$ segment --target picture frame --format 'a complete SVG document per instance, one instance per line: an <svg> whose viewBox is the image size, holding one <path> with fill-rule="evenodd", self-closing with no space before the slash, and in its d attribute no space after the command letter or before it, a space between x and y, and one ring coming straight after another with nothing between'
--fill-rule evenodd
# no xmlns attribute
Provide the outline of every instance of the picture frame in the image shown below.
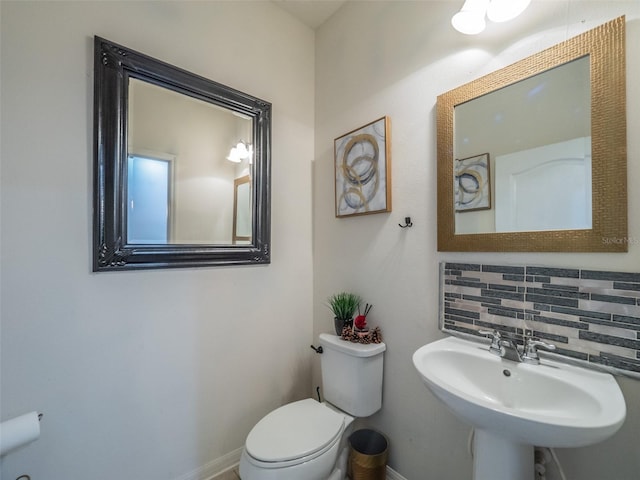
<svg viewBox="0 0 640 480"><path fill-rule="evenodd" d="M385 116L334 139L335 195L335 216L339 218L386 212L391 212L391 188L390 121L389 117Z"/></svg>
<svg viewBox="0 0 640 480"><path fill-rule="evenodd" d="M490 160L489 153L484 153L478 155L461 159L456 159L454 165L454 201L455 211L460 213L474 211L491 209L491 191L490 168Z"/></svg>

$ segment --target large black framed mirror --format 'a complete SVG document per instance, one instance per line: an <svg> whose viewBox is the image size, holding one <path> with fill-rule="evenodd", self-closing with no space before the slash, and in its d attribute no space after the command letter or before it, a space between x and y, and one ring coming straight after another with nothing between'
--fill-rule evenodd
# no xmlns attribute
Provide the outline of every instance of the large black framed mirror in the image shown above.
<svg viewBox="0 0 640 480"><path fill-rule="evenodd" d="M270 180L271 104L265 101L96 36L94 43L94 234L93 271L114 271L132 269L209 266L270 263ZM237 178L249 178L250 191L242 207L249 211L237 212L236 187ZM242 242L237 242L234 221L239 215L250 220Z"/></svg>

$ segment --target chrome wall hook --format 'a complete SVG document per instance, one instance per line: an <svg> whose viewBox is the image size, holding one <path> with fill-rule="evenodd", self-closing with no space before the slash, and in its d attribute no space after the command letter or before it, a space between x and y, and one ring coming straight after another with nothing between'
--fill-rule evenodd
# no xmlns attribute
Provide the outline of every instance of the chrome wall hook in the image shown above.
<svg viewBox="0 0 640 480"><path fill-rule="evenodd" d="M405 225L399 224L398 223L399 227L404 228L412 227L413 225L413 223L411 221L411 217L405 217Z"/></svg>

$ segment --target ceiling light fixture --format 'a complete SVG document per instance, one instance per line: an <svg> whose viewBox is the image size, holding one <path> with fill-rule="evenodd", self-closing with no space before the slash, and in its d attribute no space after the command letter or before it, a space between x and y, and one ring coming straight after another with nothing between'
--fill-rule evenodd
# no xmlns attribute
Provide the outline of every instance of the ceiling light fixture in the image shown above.
<svg viewBox="0 0 640 480"><path fill-rule="evenodd" d="M515 18L523 12L530 5L531 0L466 0L461 10L452 17L451 22L452 26L458 31L464 34L473 35L481 33L486 28L485 15L491 22L503 22L511 20Z"/></svg>
<svg viewBox="0 0 640 480"><path fill-rule="evenodd" d="M451 22L453 27L460 32L469 35L474 35L483 31L486 25L485 21L485 17L488 6L489 0L466 0L461 10L452 17Z"/></svg>

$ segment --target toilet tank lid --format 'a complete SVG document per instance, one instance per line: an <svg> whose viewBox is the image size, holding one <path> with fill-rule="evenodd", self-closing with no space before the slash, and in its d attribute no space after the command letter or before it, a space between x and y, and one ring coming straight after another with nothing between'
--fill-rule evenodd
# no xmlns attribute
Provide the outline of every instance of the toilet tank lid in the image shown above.
<svg viewBox="0 0 640 480"><path fill-rule="evenodd" d="M338 336L325 333L321 333L319 336L320 343L324 348L328 348L358 357L368 357L377 355L385 351L386 347L385 343L377 343L365 344L355 343L343 340Z"/></svg>

